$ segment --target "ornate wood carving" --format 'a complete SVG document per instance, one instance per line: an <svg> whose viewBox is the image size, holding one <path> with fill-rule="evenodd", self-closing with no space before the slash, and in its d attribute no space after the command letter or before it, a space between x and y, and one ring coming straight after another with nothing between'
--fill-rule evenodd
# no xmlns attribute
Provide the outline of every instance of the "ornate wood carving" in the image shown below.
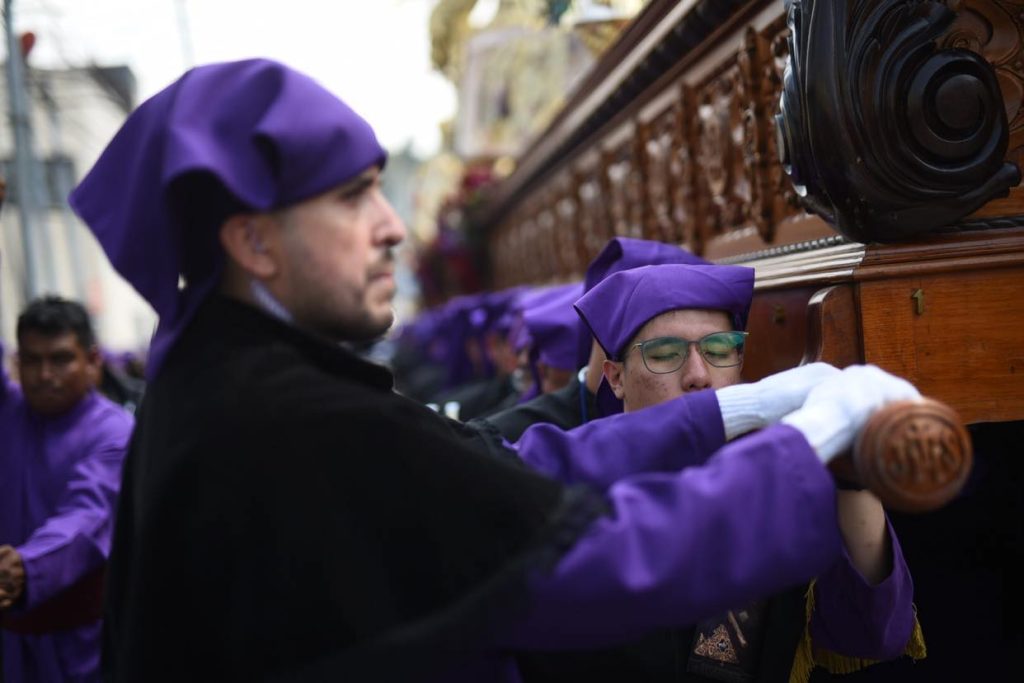
<svg viewBox="0 0 1024 683"><path fill-rule="evenodd" d="M698 183L698 202L702 204L702 238L707 240L745 222L746 212L751 200L752 187L743 151L747 129L744 123L743 79L740 65L734 61L700 91L696 113L699 124L697 145Z"/></svg>
<svg viewBox="0 0 1024 683"><path fill-rule="evenodd" d="M938 39L938 46L944 49L964 49L980 54L992 65L999 85L1009 126L1009 138L1007 160L1020 166L1024 160L1024 45L1024 3L1001 0L950 0L946 3L957 13L956 18L944 34Z"/></svg>
<svg viewBox="0 0 1024 683"><path fill-rule="evenodd" d="M644 214L644 184L636 152L635 133L635 126L630 125L624 129L617 131L605 154L603 184L605 191L613 235L637 238L643 238Z"/></svg>
<svg viewBox="0 0 1024 683"><path fill-rule="evenodd" d="M567 172L563 172L552 182L554 211L557 222L555 238L562 268L560 279L570 279L581 275L587 263L586 256L580 237L578 201L575 184L571 175Z"/></svg>
<svg viewBox="0 0 1024 683"><path fill-rule="evenodd" d="M491 225L486 211L477 214L482 228L537 233L542 204L548 204L557 226L547 245L558 259L554 271L527 278L526 268L539 272L534 245L526 238L502 240L501 250L516 244L517 259L493 256L504 282L546 281L582 270L613 234L640 236L681 244L711 259L744 261L787 252L791 245L839 236L820 217L807 215L780 157L785 157L802 183L803 200L855 241L899 241L955 223L957 231L1024 225L1024 186L1015 187L1008 198L982 202L1005 191L1018 177L1012 164L1024 160L1024 0L841 0L699 2L688 10L668 0L654 0L661 9L647 18L715 35L667 60L665 50L682 50L683 35L653 24L647 27L667 43L649 50L658 74L645 71L622 80L635 95L608 99L589 111L586 126L570 106L503 184ZM619 48L604 66L618 73L630 52ZM727 6L719 25L709 26L707 10ZM787 107L780 136L774 119L781 101ZM570 178L571 194L550 190L563 177ZM786 81L791 41L799 53ZM561 151L548 154L549 141Z"/></svg>
<svg viewBox="0 0 1024 683"><path fill-rule="evenodd" d="M563 267L557 228L558 224L553 201L542 194L536 219L538 231L537 248L538 264L542 266L547 277L561 277L565 271Z"/></svg>
<svg viewBox="0 0 1024 683"><path fill-rule="evenodd" d="M755 225L764 242L772 242L776 219L774 208L774 198L768 171L770 165L778 165L776 160L768 156L768 140L773 136L768 122L775 103L764 96L771 92L771 82L765 82L765 66L770 60L768 42L753 27L747 26L738 56L741 78L740 98L742 103L743 143L742 155L747 177L751 179L750 200L746 208L746 217Z"/></svg>
<svg viewBox="0 0 1024 683"><path fill-rule="evenodd" d="M646 192L644 198L647 209L645 213L645 238L677 244L683 243L687 231L692 233L694 222L692 200L694 175L688 133L690 127L687 120L685 102L688 92L681 84L669 88L639 115L639 129L640 155L643 165Z"/></svg>
<svg viewBox="0 0 1024 683"><path fill-rule="evenodd" d="M609 228L610 222L608 218L606 203L600 176L601 171L598 156L594 155L581 161L577 169L578 179L576 192L578 200L580 229L588 263L596 256L613 235Z"/></svg>
<svg viewBox="0 0 1024 683"><path fill-rule="evenodd" d="M886 507L906 512L923 512L940 508L955 498L966 482L973 463L973 452L969 436L956 413L944 404L931 399L890 404L874 413L860 434L854 449L853 462L859 480L880 498Z"/></svg>
<svg viewBox="0 0 1024 683"><path fill-rule="evenodd" d="M678 106L674 105L666 109L649 123L640 125L643 154L643 161L646 172L646 201L649 207L644 233L646 238L673 243L679 241L673 221L671 164L674 144L678 135L680 123L678 119Z"/></svg>
<svg viewBox="0 0 1024 683"><path fill-rule="evenodd" d="M842 234L859 241L898 241L952 224L1020 182L1018 167L1004 161L1009 135L1009 127L996 73L980 54L961 48L945 48L937 43L953 23L956 14L941 2L929 0L878 3L868 0L787 0L790 55L777 123L783 164L806 205L835 224Z"/></svg>
<svg viewBox="0 0 1024 683"><path fill-rule="evenodd" d="M745 39L748 49L753 96L750 110L757 137L754 177L757 181L751 208L751 217L762 239L769 244L776 238L777 228L782 221L802 211L795 189L779 161L779 143L774 124L774 116L777 112L782 91L784 74L789 55L788 30L785 20L781 18L768 26L762 34L748 28Z"/></svg>

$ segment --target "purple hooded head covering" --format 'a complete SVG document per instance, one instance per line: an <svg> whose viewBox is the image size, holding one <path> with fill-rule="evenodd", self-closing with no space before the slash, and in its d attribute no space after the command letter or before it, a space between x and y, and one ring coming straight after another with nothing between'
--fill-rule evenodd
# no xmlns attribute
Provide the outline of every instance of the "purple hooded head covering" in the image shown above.
<svg viewBox="0 0 1024 683"><path fill-rule="evenodd" d="M642 267L616 273L600 283L576 302L576 309L610 359L618 361L625 346L649 320L665 312L680 309L697 309L720 310L729 314L736 329L745 329L753 294L754 270L740 266L667 264Z"/></svg>
<svg viewBox="0 0 1024 683"><path fill-rule="evenodd" d="M528 289L521 293L510 306L508 312L512 319L509 325L509 340L517 354L532 344L532 337L529 329L525 323L525 311L542 306L547 302L555 299L571 285L552 285Z"/></svg>
<svg viewBox="0 0 1024 683"><path fill-rule="evenodd" d="M612 238L589 266L584 279L584 293L588 292L607 277L621 271L648 265L673 264L710 265L707 261L677 246L660 242L624 237ZM591 351L591 341L588 327L581 323L576 362L577 367L582 367L588 363Z"/></svg>
<svg viewBox="0 0 1024 683"><path fill-rule="evenodd" d="M151 345L148 373L152 377L202 301L213 290L223 266L223 253L215 236L220 225L232 213L272 211L311 198L349 180L372 166L383 166L387 156L367 122L314 80L275 61L256 59L197 67L135 109L68 201L94 233L117 271L152 305L161 319Z"/></svg>
<svg viewBox="0 0 1024 683"><path fill-rule="evenodd" d="M553 298L546 300L541 304L524 311L524 325L528 330L533 342L530 356L548 366L563 370L577 370L575 362L577 342L579 334L579 319L572 305L583 292L582 282L560 289Z"/></svg>
<svg viewBox="0 0 1024 683"><path fill-rule="evenodd" d="M720 310L729 314L736 330L745 330L753 294L754 270L743 266L666 264L636 268L616 273L602 281L576 302L575 309L610 359L619 361L627 345L647 322L660 314L679 309L699 309ZM604 415L621 412L622 404L612 393L603 378L597 396Z"/></svg>
<svg viewBox="0 0 1024 683"><path fill-rule="evenodd" d="M526 312L544 307L552 302L563 300L567 308L571 308L574 298L580 291L578 283L546 286L527 290L519 295L509 309L513 319L509 333L509 341L517 355L527 348L531 348L530 357L530 367L534 380L534 386L520 397L520 401L524 402L536 396L539 391L540 377L536 365L537 353L531 349L536 344L526 320Z"/></svg>
<svg viewBox="0 0 1024 683"><path fill-rule="evenodd" d="M459 295L444 304L441 314L441 322L436 332L443 336L445 353L441 363L447 372L444 388L451 389L477 379L477 368L467 352L467 343L471 338L475 338L475 322L479 325L479 317L473 314L478 310L481 294Z"/></svg>

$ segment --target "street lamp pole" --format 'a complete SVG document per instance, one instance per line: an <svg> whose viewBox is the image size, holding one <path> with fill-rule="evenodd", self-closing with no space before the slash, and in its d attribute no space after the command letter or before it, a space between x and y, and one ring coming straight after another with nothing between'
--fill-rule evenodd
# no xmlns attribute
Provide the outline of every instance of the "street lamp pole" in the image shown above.
<svg viewBox="0 0 1024 683"><path fill-rule="evenodd" d="M13 27L13 0L4 0L4 20L8 51L6 67L10 123L14 135L15 151L15 197L18 207L24 253L25 283L26 299L33 299L41 293L38 266L38 247L35 220L35 193L33 189L33 169L31 123L24 83L23 64L20 44Z"/></svg>

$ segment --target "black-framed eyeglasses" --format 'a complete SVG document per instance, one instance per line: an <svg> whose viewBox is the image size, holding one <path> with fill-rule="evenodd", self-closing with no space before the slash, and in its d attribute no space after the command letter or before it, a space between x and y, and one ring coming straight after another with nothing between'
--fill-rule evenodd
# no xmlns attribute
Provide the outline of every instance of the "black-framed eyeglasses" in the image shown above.
<svg viewBox="0 0 1024 683"><path fill-rule="evenodd" d="M745 342L748 332L724 331L712 333L693 341L675 337L661 337L634 344L634 348L639 346L645 367L654 374L666 374L674 372L683 366L687 360L691 345L696 345L701 356L709 365L719 368L735 367L742 363Z"/></svg>

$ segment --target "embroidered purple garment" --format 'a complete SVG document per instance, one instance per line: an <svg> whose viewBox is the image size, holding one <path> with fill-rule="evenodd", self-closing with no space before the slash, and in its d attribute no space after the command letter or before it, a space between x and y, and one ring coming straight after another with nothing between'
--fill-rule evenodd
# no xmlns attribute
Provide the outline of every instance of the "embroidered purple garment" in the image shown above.
<svg viewBox="0 0 1024 683"><path fill-rule="evenodd" d="M159 370L165 356L198 307L214 287L223 259L216 239L196 240L208 254L188 254L197 267L180 290L179 279L186 270L183 249L186 228L214 232L224 218L236 211L268 211L312 197L349 180L373 165L383 165L387 156L369 125L343 102L307 76L274 61L257 59L196 67L134 111L69 198L70 205L94 233L116 270L152 305L159 317L159 325L152 341L147 371L151 379ZM201 200L208 215L185 217L185 208L198 197L182 193L183 181L204 178L212 195Z"/></svg>
<svg viewBox="0 0 1024 683"><path fill-rule="evenodd" d="M109 554L113 526L113 516L121 480L121 467L134 421L128 413L93 391L67 413L57 417L42 417L30 411L19 388L3 373L0 403L0 544L12 544L23 558L26 574L25 594L11 614L19 614L37 607L101 566ZM99 680L100 622L79 628L45 635L20 635L6 630L2 635L4 680L50 683Z"/></svg>

